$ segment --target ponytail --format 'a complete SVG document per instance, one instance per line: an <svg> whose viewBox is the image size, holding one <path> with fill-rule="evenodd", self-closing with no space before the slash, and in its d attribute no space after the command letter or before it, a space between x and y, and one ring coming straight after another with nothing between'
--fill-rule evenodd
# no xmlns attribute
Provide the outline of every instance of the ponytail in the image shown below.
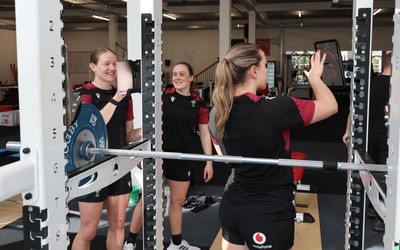
<svg viewBox="0 0 400 250"><path fill-rule="evenodd" d="M234 88L233 84L232 75L229 68L229 64L228 60L224 58L221 62L218 63L216 70L216 74L215 81L216 79L215 87L212 98L214 105L216 109L215 119L216 125L216 130L218 135L217 139L222 139L225 133L225 126L228 120L230 112L232 107L234 94Z"/></svg>
<svg viewBox="0 0 400 250"><path fill-rule="evenodd" d="M225 135L225 129L233 104L234 93L236 84L243 82L246 76L247 69L254 65L258 65L261 61L261 57L259 53L259 49L257 45L249 43L241 43L230 48L225 57L218 64L216 69L215 84L215 88L213 92L212 100L215 108L216 108L215 121L216 125L217 139L222 139Z"/></svg>

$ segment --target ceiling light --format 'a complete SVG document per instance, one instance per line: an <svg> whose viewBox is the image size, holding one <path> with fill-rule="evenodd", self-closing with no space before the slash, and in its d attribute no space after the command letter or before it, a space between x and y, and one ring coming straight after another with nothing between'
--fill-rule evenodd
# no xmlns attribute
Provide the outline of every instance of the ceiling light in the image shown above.
<svg viewBox="0 0 400 250"><path fill-rule="evenodd" d="M163 16L169 18L173 20L177 20L175 19L177 18L169 14L163 14Z"/></svg>
<svg viewBox="0 0 400 250"><path fill-rule="evenodd" d="M302 16L302 12L300 11L298 11L298 16L301 17Z"/></svg>
<svg viewBox="0 0 400 250"><path fill-rule="evenodd" d="M92 27L78 27L75 29L80 30L94 30L94 28Z"/></svg>
<svg viewBox="0 0 400 250"><path fill-rule="evenodd" d="M122 0L125 2L127 2L127 0Z"/></svg>
<svg viewBox="0 0 400 250"><path fill-rule="evenodd" d="M380 8L378 9L376 9L373 14L374 15L378 14L381 10L382 12L382 9Z"/></svg>
<svg viewBox="0 0 400 250"><path fill-rule="evenodd" d="M109 19L105 17L94 15L92 15L92 17L98 19L102 20L109 21Z"/></svg>

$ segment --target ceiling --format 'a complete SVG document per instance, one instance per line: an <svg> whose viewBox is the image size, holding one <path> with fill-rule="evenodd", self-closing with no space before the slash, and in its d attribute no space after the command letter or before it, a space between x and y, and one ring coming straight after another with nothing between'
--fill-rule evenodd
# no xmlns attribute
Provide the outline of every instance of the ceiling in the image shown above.
<svg viewBox="0 0 400 250"><path fill-rule="evenodd" d="M232 5L232 28L242 28L248 21L248 11L255 11L256 15L258 28L297 27L313 27L352 26L352 0L231 0ZM61 18L64 23L64 30L108 30L108 22L93 18L92 15L107 17L111 15L117 16L120 28L126 28L126 3L122 0L61 0L64 8ZM163 0L163 13L175 16L176 20L163 17L163 29L217 29L219 20L219 0ZM394 0L374 0L374 10L381 8L382 9L374 18L375 25L384 26L393 26ZM0 0L0 29L15 29L15 0ZM298 16L301 10L301 17Z"/></svg>

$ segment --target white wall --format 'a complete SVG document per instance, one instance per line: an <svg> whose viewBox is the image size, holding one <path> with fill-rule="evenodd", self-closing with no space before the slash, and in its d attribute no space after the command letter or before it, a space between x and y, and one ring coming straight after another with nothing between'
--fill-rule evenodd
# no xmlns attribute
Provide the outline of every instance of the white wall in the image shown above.
<svg viewBox="0 0 400 250"><path fill-rule="evenodd" d="M108 32L102 31L77 31L75 32L64 32L63 36L65 43L68 47L68 51L73 52L90 52L99 47L109 47L108 42ZM87 73L73 74L70 75L70 80L72 85L77 84L81 84L89 79L89 66L88 67ZM126 32L119 32L119 39L118 43L122 44L125 49L126 47ZM116 52L120 61L127 59L123 57L123 50L118 47ZM87 58L88 64L89 65L89 58Z"/></svg>
<svg viewBox="0 0 400 250"><path fill-rule="evenodd" d="M199 72L217 60L218 54L218 30L198 30L190 31L186 30L176 31L168 30L163 32L163 43L162 47L163 53L162 59L172 59L172 51L194 51L194 61L193 66L195 73ZM313 50L314 42L322 40L335 39L339 41L342 50L351 50L351 39L352 33L351 28L306 28L289 28L283 29L285 40L285 50ZM87 52L101 46L108 46L108 32L104 31L78 31L74 32L64 32L64 39L69 51L83 51ZM16 63L16 46L15 31L0 30L0 81L11 81L11 77L9 63ZM281 29L258 29L256 32L256 38L269 38L271 41L271 54L268 58L268 60L280 61L280 44ZM381 27L373 29L373 50L391 50L393 29L385 27ZM82 83L88 79L88 74L71 74L71 81L73 84ZM119 44L126 48L126 31L119 31ZM232 30L232 39L243 39L243 30ZM123 53L123 49L116 49L120 60L127 59L122 57Z"/></svg>
<svg viewBox="0 0 400 250"><path fill-rule="evenodd" d="M352 39L352 28L328 28L324 29L318 28L300 28L298 29L286 29L285 32L286 50L314 50L314 42L317 41L332 39L337 39L339 43L341 50L352 51L352 44L351 46ZM393 28L383 27L373 28L372 50L391 50L393 45L392 42Z"/></svg>
<svg viewBox="0 0 400 250"><path fill-rule="evenodd" d="M183 31L164 31L162 37L163 43L162 47L164 60L169 59L173 60L172 55L173 51L194 51L194 65L192 65L195 73L200 71L213 63L217 61L219 48L218 37L218 30L201 30L194 32L190 32L181 30Z"/></svg>

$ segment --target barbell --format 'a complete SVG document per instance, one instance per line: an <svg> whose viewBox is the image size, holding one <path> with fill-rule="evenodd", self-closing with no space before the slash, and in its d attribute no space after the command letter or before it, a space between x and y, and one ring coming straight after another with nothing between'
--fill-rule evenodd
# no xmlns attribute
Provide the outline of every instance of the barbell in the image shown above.
<svg viewBox="0 0 400 250"><path fill-rule="evenodd" d="M225 155L213 155L195 154L172 152L145 151L137 150L110 149L100 148L93 148L90 144L86 149L89 155L97 155L101 154L105 155L122 156L149 158L157 158L181 160L203 161L207 161L231 163L240 163L268 165L283 166L291 167L296 166L301 166L310 169L320 169L330 171L346 170L365 171L376 171L383 172L387 171L387 166L378 164L360 164L340 162L328 161L306 160L280 159L257 158Z"/></svg>
<svg viewBox="0 0 400 250"><path fill-rule="evenodd" d="M208 161L230 163L255 164L293 167L294 166L301 166L310 169L333 171L349 170L360 171L369 171L386 172L388 169L387 165L375 164L360 164L343 162L327 161L286 159L278 158L280 159L257 158L226 155L211 155L170 152L147 151L137 150L113 149L108 149L107 129L101 114L97 108L92 104L82 103L77 118L68 127L64 134L64 139L66 143L65 157L69 160L65 167L65 172L70 173L88 164L93 162L103 156L124 156L146 158L158 158L179 160ZM19 142L8 142L6 147L11 150L15 150L20 148Z"/></svg>

